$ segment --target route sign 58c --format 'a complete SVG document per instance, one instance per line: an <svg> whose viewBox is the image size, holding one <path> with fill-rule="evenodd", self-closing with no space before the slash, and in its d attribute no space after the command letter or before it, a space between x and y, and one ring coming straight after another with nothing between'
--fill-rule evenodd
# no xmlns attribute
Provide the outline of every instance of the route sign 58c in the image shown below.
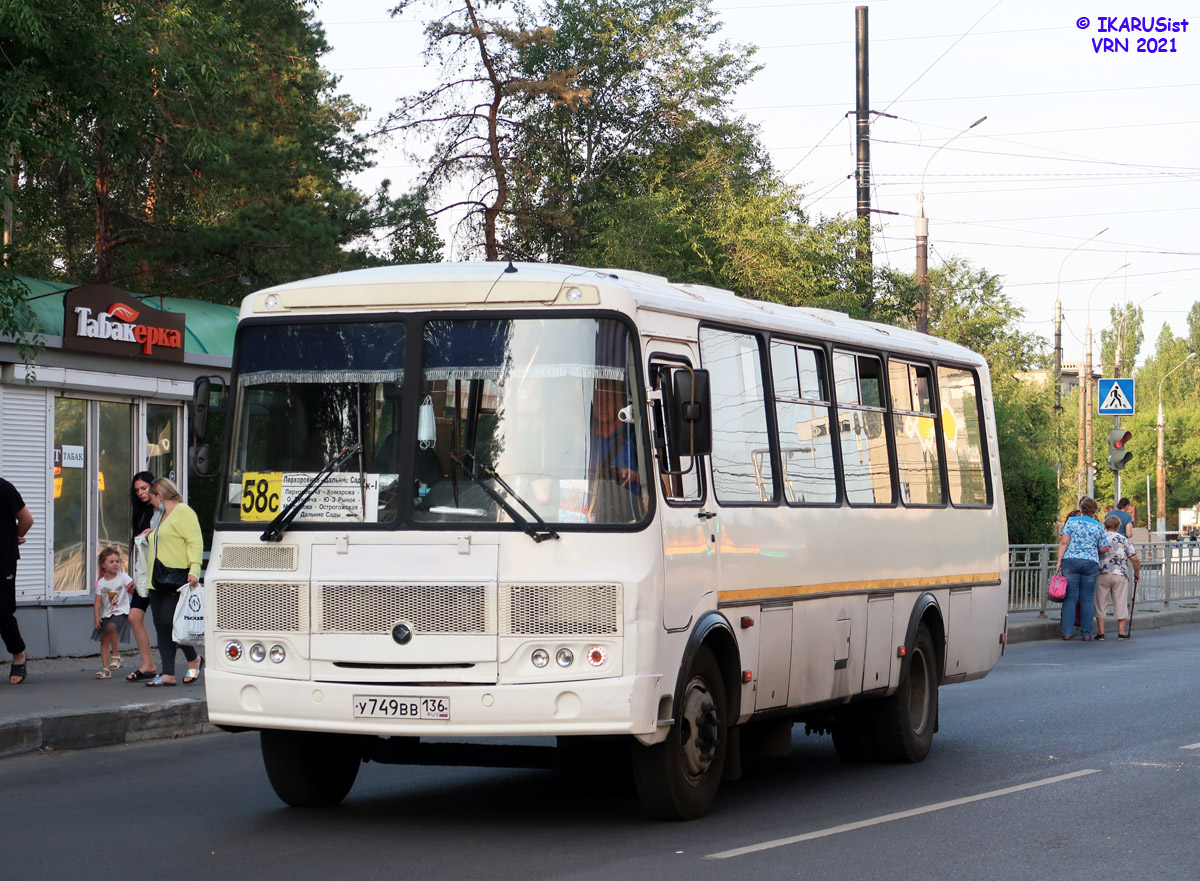
<svg viewBox="0 0 1200 881"><path fill-rule="evenodd" d="M240 509L242 521L270 521L279 513L282 489L283 472L244 472L242 476Z"/></svg>

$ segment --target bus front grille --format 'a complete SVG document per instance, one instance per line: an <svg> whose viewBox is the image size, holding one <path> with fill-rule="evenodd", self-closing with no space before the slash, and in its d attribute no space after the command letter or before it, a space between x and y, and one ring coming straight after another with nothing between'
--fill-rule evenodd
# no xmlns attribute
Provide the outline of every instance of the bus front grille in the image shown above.
<svg viewBox="0 0 1200 881"><path fill-rule="evenodd" d="M502 623L501 635L516 636L620 635L622 627L622 593L620 584L511 583L500 586L500 619Z"/></svg>
<svg viewBox="0 0 1200 881"><path fill-rule="evenodd" d="M321 584L315 589L319 598L314 633L354 633L387 634L401 620L410 623L418 632L450 634L486 634L495 632L494 587L484 584L456 585Z"/></svg>
<svg viewBox="0 0 1200 881"><path fill-rule="evenodd" d="M227 544L222 546L219 557L219 565L221 569L245 570L276 570L295 571L297 567L298 551L296 545L269 544L245 545Z"/></svg>
<svg viewBox="0 0 1200 881"><path fill-rule="evenodd" d="M295 633L307 628L307 585L291 583L217 581L214 588L214 602L215 608L214 629L220 631Z"/></svg>

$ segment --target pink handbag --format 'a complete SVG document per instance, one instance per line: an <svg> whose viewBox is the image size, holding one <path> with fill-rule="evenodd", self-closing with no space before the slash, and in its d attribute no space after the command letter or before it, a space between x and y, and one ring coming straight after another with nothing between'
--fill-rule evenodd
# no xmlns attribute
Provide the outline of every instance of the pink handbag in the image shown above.
<svg viewBox="0 0 1200 881"><path fill-rule="evenodd" d="M1050 578L1048 589L1048 594L1051 601L1058 602L1064 602L1067 590L1067 580L1065 576L1060 573L1057 573Z"/></svg>

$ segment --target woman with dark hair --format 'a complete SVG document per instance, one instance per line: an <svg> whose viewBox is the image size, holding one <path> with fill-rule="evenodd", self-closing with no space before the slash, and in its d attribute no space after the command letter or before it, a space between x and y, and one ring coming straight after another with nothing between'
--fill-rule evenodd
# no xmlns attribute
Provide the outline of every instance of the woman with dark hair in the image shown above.
<svg viewBox="0 0 1200 881"><path fill-rule="evenodd" d="M154 475L146 470L134 475L131 482L131 519L130 570L134 570L133 559L136 552L135 538L149 532L157 524L159 514L149 502L149 490L155 479ZM131 600L129 621L140 655L139 668L126 676L127 681L153 680L157 672L145 619L146 612L150 604L149 595L144 597L135 592Z"/></svg>
<svg viewBox="0 0 1200 881"><path fill-rule="evenodd" d="M1096 518L1099 506L1091 497L1085 497L1080 500L1078 516L1069 517L1063 527L1058 550L1058 568L1067 579L1067 593L1063 604L1061 630L1063 640L1070 640L1078 609L1083 642L1090 642L1093 622L1095 586L1099 572L1099 554L1109 550L1106 531Z"/></svg>

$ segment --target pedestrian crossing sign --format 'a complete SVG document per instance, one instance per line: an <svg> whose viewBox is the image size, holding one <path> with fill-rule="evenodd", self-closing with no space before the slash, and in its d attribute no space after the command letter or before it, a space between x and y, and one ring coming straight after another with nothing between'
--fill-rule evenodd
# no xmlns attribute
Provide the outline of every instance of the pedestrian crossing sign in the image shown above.
<svg viewBox="0 0 1200 881"><path fill-rule="evenodd" d="M1098 415L1132 415L1134 411L1134 382L1132 378L1117 378L1115 379L1099 379L1098 384Z"/></svg>

